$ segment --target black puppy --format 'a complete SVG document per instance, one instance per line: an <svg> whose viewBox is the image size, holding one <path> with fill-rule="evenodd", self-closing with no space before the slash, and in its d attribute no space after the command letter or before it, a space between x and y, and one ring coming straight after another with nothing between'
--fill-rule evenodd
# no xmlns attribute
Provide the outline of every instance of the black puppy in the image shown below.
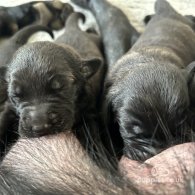
<svg viewBox="0 0 195 195"><path fill-rule="evenodd" d="M8 63L9 63L16 50L26 43L29 37L34 33L40 31L45 31L47 32L53 37L51 30L44 26L38 25L31 25L26 27L25 27L19 31L13 36L0 45L0 140L4 147L4 144L6 138L8 143L9 141L9 137L7 138L8 134L12 134L13 126L17 121L17 117L13 108L8 99L7 92L7 88L6 75ZM17 131L17 126L16 129Z"/></svg>
<svg viewBox="0 0 195 195"><path fill-rule="evenodd" d="M8 89L9 97L15 108L20 118L19 125L19 133L21 136L34 137L58 132L72 128L76 122L80 121L84 113L87 113L93 102L93 88L93 84L90 88L89 80L93 80L92 76L96 77L103 65L103 60L101 54L95 44L83 33L74 26L81 14L73 13L68 20L65 34L54 43L46 42L35 43L27 45L18 50L11 63L10 64L8 74ZM100 80L96 80L97 84Z"/></svg>
<svg viewBox="0 0 195 195"><path fill-rule="evenodd" d="M137 39L139 37L139 33L136 30L130 23L126 16L125 15L120 9L115 7L105 0L70 0L74 3L84 8L90 9L95 16L99 25L105 49L105 53L108 65L112 65L123 55L128 51Z"/></svg>
<svg viewBox="0 0 195 195"><path fill-rule="evenodd" d="M148 24L145 31L128 53L121 58L115 65L111 66L108 75L106 82L107 94L106 98L107 103L112 105L115 117L118 122L120 130L124 143L124 154L130 158L141 160L147 159L149 157L156 154L159 150L177 142L187 141L187 132L185 128L190 129L190 127L186 127L186 120L190 103L189 95L189 91L194 88L194 83L193 79L194 73L194 66L191 67L190 71L185 71L185 67L195 59L195 35L193 29L192 23L186 18L177 13L165 0L157 0L155 7L155 15ZM191 137L189 134L189 141Z"/></svg>
<svg viewBox="0 0 195 195"><path fill-rule="evenodd" d="M71 128L75 122L75 118L79 117L78 112L80 101L82 101L81 94L85 92L85 86L86 80L90 78L98 69L101 64L101 60L97 58L86 60L82 59L74 49L66 45L60 46L56 44L48 42L37 42L25 46L18 50L11 63L10 64L8 74L9 74L8 89L9 97L20 117L19 126L19 132L21 136L33 137L62 131Z"/></svg>

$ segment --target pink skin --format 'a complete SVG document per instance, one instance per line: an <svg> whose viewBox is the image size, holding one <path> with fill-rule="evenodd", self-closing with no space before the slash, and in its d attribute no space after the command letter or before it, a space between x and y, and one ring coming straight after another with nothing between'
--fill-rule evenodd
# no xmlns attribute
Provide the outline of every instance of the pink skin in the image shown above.
<svg viewBox="0 0 195 195"><path fill-rule="evenodd" d="M187 143L179 145L174 146L170 148L147 160L143 163L128 159L127 157L122 157L119 164L119 167L122 173L137 185L139 189L147 190L151 193L157 194L178 195L182 195L186 194L185 187L190 184L190 179L194 179L193 176L195 173L195 142L191 143Z"/></svg>

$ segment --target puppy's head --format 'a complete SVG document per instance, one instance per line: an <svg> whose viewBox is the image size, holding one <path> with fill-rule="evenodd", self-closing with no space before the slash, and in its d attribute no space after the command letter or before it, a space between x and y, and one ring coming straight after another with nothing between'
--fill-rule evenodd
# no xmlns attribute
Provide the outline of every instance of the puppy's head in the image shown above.
<svg viewBox="0 0 195 195"><path fill-rule="evenodd" d="M58 132L64 130L69 129L73 126L77 109L77 105L80 91L83 90L86 80L92 76L97 70L100 64L100 59L85 60L81 59L79 55L71 48L67 46L59 46L53 43L47 42L38 42L36 43L30 44L23 47L18 50L9 66L8 75L8 95L16 110L20 117L19 126L19 133L23 136L33 137Z"/></svg>
<svg viewBox="0 0 195 195"><path fill-rule="evenodd" d="M121 134L124 141L126 155L135 159L142 160L154 155L161 149L170 144L180 140L175 140L175 138L181 139L182 133L186 119L189 106L189 97L186 77L180 69L170 64L168 65L147 64L135 67L127 73L125 71L123 79L120 80L120 86L114 87L114 85L110 88L110 92L113 104L114 110L117 114Z"/></svg>

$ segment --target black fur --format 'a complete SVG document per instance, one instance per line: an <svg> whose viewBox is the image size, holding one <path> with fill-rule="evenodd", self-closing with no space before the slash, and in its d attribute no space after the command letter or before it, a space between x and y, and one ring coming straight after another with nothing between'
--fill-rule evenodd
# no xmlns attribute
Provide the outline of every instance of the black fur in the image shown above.
<svg viewBox="0 0 195 195"><path fill-rule="evenodd" d="M130 158L134 159L143 160L148 158L154 155L162 149L174 144L186 141L190 141L192 138L189 125L186 119L188 115L190 103L188 88L194 82L189 83L189 78L190 74L185 70L186 66L195 59L195 35L193 31L193 24L186 18L180 15L164 0L157 0L155 7L156 12L148 24L145 31L128 53L124 56L113 66L111 66L106 82L106 88L107 92L106 99L107 103L112 106L115 118L118 122L120 130L124 143L124 154ZM191 69L192 77L194 76L193 72L194 68Z"/></svg>
<svg viewBox="0 0 195 195"><path fill-rule="evenodd" d="M72 13L66 23L66 29L63 35L56 40L55 43L46 42L30 44L25 46L17 51L12 61L9 65L8 76L8 90L9 98L14 106L19 117L19 132L20 136L33 137L38 137L43 135L57 133L68 129L72 127L81 141L82 139L84 147L88 147L88 140L83 139L85 132L82 130L87 127L93 127L94 132L91 132L93 138L99 140L96 135L99 130L98 125L98 120L97 104L101 90L101 86L103 81L105 69L103 57L99 48L101 38L97 35L92 36L87 33L80 30L78 26L78 19L84 16L79 13ZM99 40L97 45L98 38Z"/></svg>
<svg viewBox="0 0 195 195"><path fill-rule="evenodd" d="M29 37L34 33L40 31L44 31L48 32L52 37L53 35L51 31L48 27L46 27L39 25L32 25L25 27L19 31L9 39L0 45L0 142L1 140L0 149L1 155L4 150L4 147L13 139L11 138L15 139L16 135L13 131L17 131L17 120L18 120L14 109L11 105L8 99L7 94L7 86L6 75L8 63L10 62L16 50L26 43ZM13 134L14 136L10 136Z"/></svg>

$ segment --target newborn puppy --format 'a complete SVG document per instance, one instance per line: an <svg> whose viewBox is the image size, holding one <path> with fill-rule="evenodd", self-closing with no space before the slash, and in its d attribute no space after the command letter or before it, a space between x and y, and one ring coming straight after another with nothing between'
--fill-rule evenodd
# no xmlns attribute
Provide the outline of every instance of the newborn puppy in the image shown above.
<svg viewBox="0 0 195 195"><path fill-rule="evenodd" d="M25 27L19 31L13 36L9 39L4 42L0 45L0 142L1 142L0 147L3 147L4 147L5 139L9 142L9 136L7 139L7 135L9 131L13 131L13 127L13 126L17 120L17 117L13 108L8 99L7 94L7 88L6 75L8 63L9 63L16 50L26 43L29 37L34 33L40 31L44 31L48 32L52 37L53 35L51 31L51 30L44 26L38 25L32 25ZM2 142L4 146L1 146ZM16 131L17 129L18 128L14 128ZM1 151L2 153L2 148L1 149L0 153Z"/></svg>
<svg viewBox="0 0 195 195"><path fill-rule="evenodd" d="M64 44L60 46L54 43L48 42L37 42L35 43L24 46L18 50L9 65L8 74L8 95L19 116L19 134L22 136L35 137L58 132L71 128L80 116L80 110L82 107L82 100L85 95L86 91L85 87L86 81L96 73L102 62L99 58L84 59L71 47Z"/></svg>
<svg viewBox="0 0 195 195"><path fill-rule="evenodd" d="M131 25L129 21L123 12L105 0L70 0L74 3L80 6L85 8L90 9L95 16L99 25L105 49L104 48L107 62L109 66L114 64L117 60L129 50L133 44L137 39L139 35L135 28ZM104 14L107 13L107 15Z"/></svg>
<svg viewBox="0 0 195 195"><path fill-rule="evenodd" d="M123 137L124 147L123 151L126 156L133 159L144 160L155 154L160 150L173 144L191 139L191 134L187 131L191 128L186 125L186 120L190 103L188 86L190 90L194 85L194 66L191 67L190 71L185 70L185 67L195 59L195 34L192 28L192 23L186 18L177 13L165 0L157 0L155 7L155 15L148 24L145 31L128 53L121 58L116 64L110 67L106 81L106 88L107 92L106 99L107 103L112 106L115 118L118 122L122 139Z"/></svg>

